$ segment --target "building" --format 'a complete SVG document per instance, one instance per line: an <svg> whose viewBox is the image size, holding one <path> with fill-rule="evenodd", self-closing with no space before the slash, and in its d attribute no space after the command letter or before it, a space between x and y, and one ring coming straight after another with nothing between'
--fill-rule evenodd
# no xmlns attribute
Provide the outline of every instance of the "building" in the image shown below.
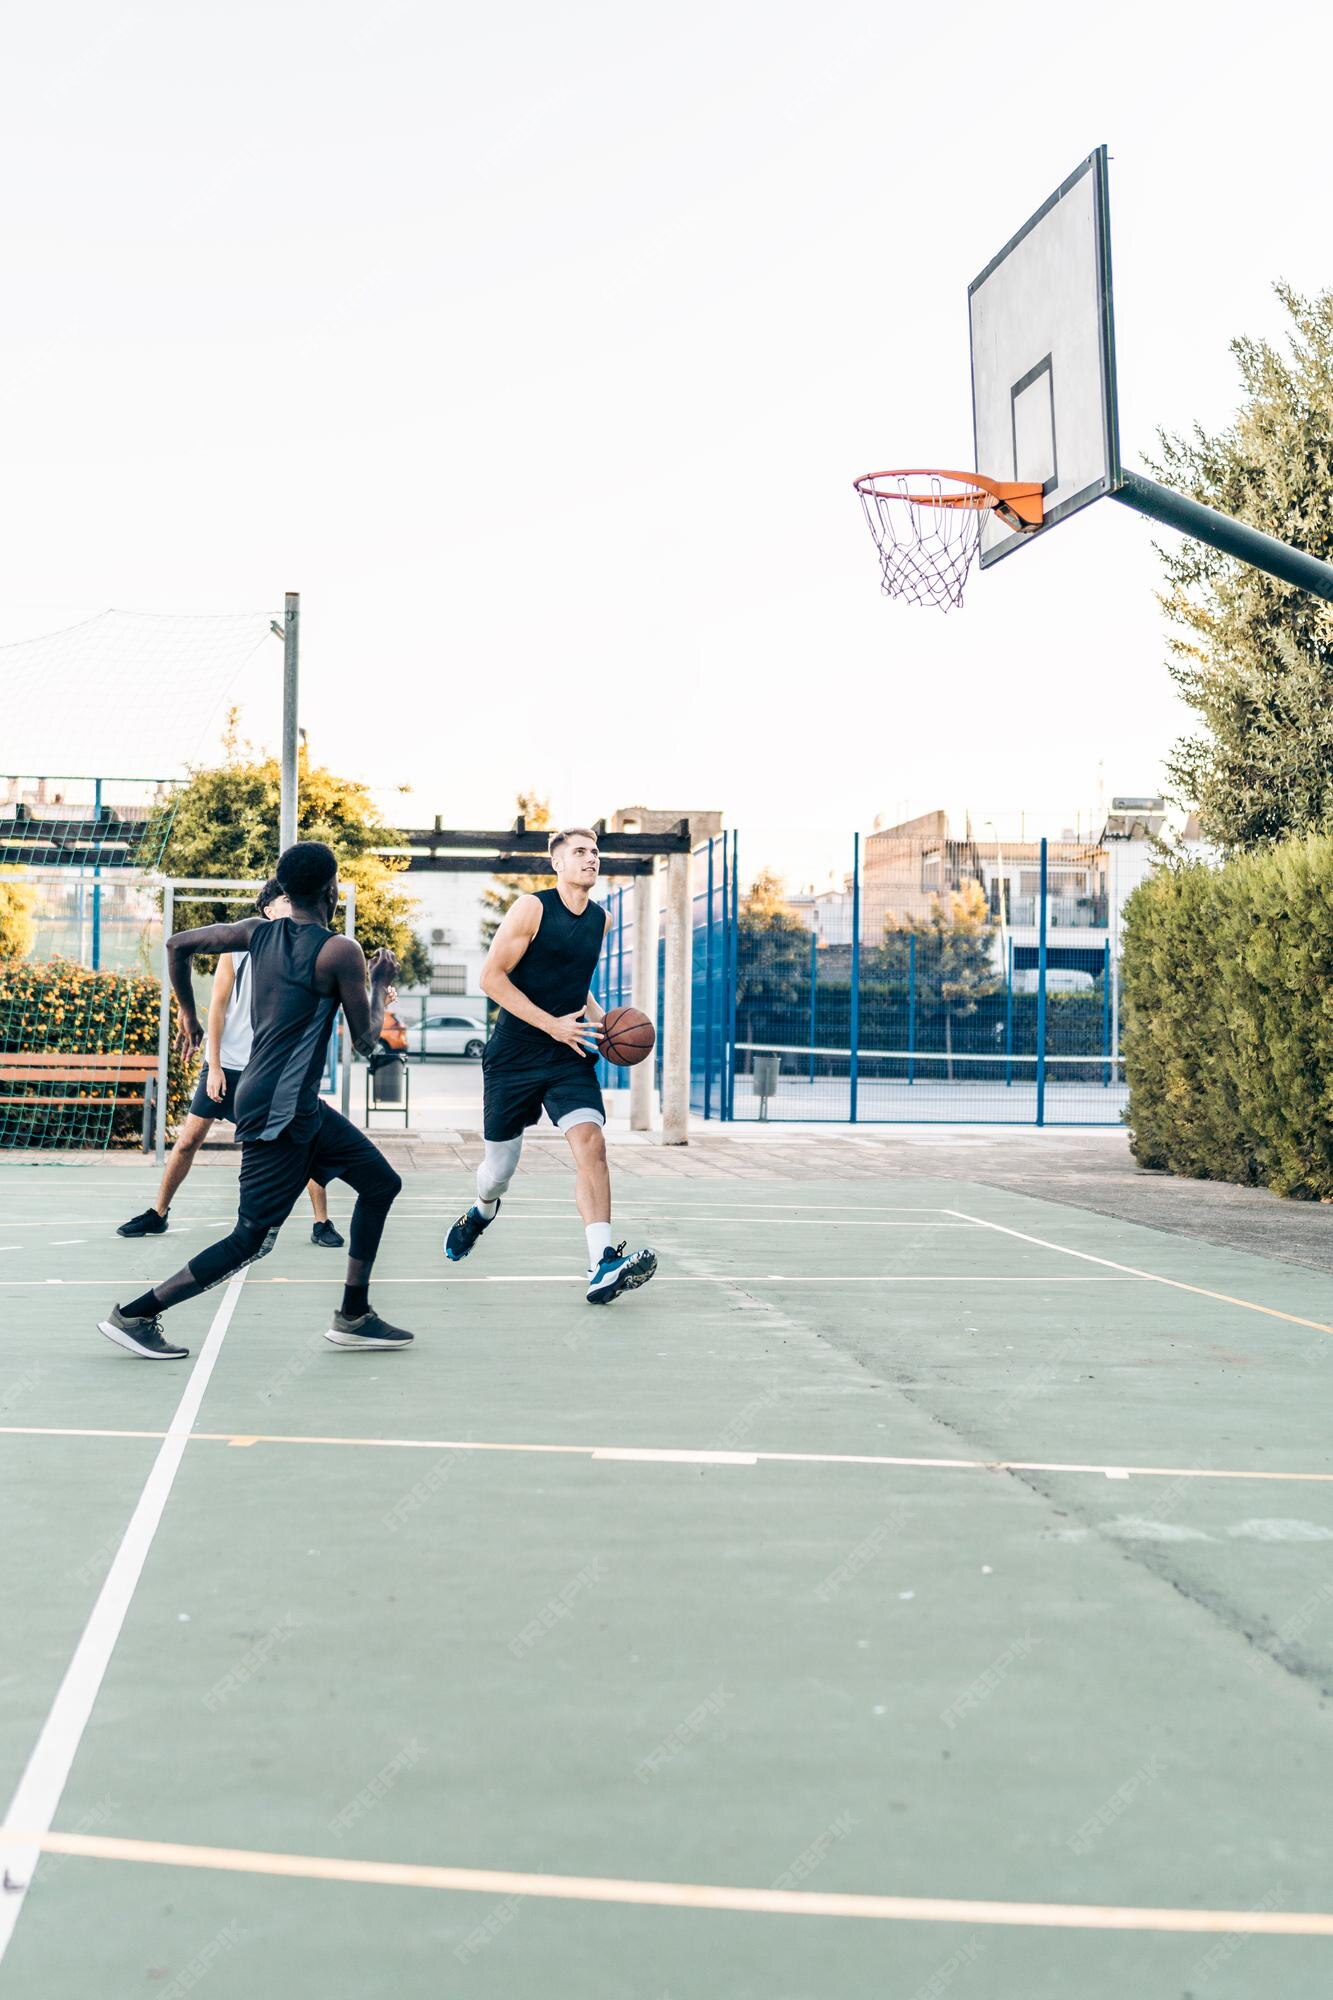
<svg viewBox="0 0 1333 2000"><path fill-rule="evenodd" d="M1034 985L1040 944L1041 841L978 839L952 832L946 812L936 811L871 833L862 841L861 937L869 945L906 919L927 919L936 900L975 882L981 884L995 927L996 972L1011 970L1017 987ZM1115 798L1098 837L1080 840L1070 828L1047 842L1047 963L1051 986L1088 984L1119 958L1121 919L1126 899L1161 856L1164 846L1207 854L1195 816L1178 828L1170 828L1164 801L1157 797Z"/></svg>

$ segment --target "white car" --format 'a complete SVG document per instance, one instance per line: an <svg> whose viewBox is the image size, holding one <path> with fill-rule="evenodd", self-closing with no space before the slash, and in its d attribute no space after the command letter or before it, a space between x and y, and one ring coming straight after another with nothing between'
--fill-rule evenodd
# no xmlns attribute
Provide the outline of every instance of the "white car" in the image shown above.
<svg viewBox="0 0 1333 2000"><path fill-rule="evenodd" d="M477 1060L483 1053L487 1038L485 1022L464 1015L436 1014L426 1016L422 1022L408 1029L408 1053L427 1056L460 1056Z"/></svg>

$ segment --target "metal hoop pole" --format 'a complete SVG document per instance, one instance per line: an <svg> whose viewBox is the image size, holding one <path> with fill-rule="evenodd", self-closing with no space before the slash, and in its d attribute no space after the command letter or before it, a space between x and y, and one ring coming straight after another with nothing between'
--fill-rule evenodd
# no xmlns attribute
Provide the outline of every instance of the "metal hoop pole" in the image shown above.
<svg viewBox="0 0 1333 2000"><path fill-rule="evenodd" d="M1333 566L1134 471L1125 471L1122 484L1111 496L1142 514L1294 586L1333 602Z"/></svg>

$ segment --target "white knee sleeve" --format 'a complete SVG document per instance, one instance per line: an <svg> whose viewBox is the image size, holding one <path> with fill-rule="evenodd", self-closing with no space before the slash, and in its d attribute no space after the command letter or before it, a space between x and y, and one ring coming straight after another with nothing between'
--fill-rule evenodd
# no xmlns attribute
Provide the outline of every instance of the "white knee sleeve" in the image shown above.
<svg viewBox="0 0 1333 2000"><path fill-rule="evenodd" d="M501 1142L486 1141L482 1160L477 1170L476 1181L478 1199L484 1202L491 1202L506 1192L519 1161L523 1142L521 1137Z"/></svg>

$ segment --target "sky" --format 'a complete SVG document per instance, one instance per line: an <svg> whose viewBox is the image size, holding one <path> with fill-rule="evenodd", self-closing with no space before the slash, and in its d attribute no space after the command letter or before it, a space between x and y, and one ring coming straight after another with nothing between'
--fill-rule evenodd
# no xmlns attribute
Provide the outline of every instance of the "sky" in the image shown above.
<svg viewBox="0 0 1333 2000"><path fill-rule="evenodd" d="M72 3L10 16L0 86L5 314L0 330L0 641L30 637L100 611L280 613L284 590L302 592L302 723L319 758L369 783L402 823L507 824L519 788L550 794L558 819L590 818L628 804L718 810L794 880L820 877L856 829L932 807L1058 833L1114 793L1158 790L1171 743L1190 724L1169 680L1151 527L1105 500L972 583L965 610L946 616L885 601L851 479L882 464L971 464L967 282L1094 145L1109 144L1123 458L1140 466L1158 427L1223 426L1239 400L1232 337L1282 334L1275 278L1311 291L1332 282L1326 16L1276 0L1262 12L1236 4L902 8L887 0L678 0L669 8L596 0L476 6L237 0L226 9ZM250 735L274 743L282 652L274 640L253 653L237 685ZM96 678L52 690L51 715L108 699Z"/></svg>

